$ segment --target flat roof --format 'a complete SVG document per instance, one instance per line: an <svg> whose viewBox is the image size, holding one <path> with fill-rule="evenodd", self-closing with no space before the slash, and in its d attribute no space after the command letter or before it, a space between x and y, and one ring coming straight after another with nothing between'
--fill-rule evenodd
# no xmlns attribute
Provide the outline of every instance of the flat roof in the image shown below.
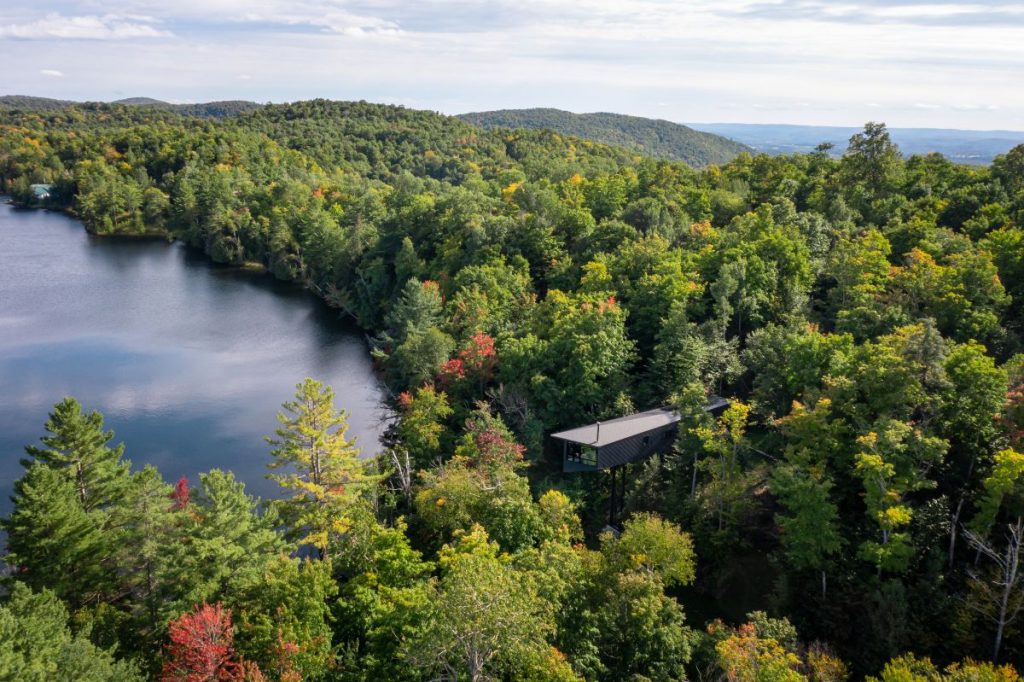
<svg viewBox="0 0 1024 682"><path fill-rule="evenodd" d="M663 407L606 421L591 424L551 434L552 438L593 446L598 448L671 425L680 421L680 416L673 408ZM729 401L718 396L711 396L709 403L702 409L712 411L728 405Z"/></svg>

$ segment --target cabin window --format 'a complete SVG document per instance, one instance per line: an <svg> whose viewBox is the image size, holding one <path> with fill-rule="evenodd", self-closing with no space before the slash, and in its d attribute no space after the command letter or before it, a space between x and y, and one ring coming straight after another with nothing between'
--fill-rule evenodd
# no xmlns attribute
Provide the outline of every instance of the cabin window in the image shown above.
<svg viewBox="0 0 1024 682"><path fill-rule="evenodd" d="M650 436L648 435L649 436L644 436L642 440L642 445L646 447L650 444Z"/></svg>
<svg viewBox="0 0 1024 682"><path fill-rule="evenodd" d="M591 446L577 443L569 443L567 453L567 457L568 461L595 467L598 465L598 454L596 449Z"/></svg>

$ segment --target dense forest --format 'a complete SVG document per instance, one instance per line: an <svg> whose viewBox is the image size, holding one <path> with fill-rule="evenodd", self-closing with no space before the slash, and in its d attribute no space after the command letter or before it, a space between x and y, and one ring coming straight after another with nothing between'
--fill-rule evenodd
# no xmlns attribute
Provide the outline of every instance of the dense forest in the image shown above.
<svg viewBox="0 0 1024 682"><path fill-rule="evenodd" d="M545 130L483 130L441 115L367 103L313 102L269 106L226 119L189 118L161 108L89 105L44 112L0 112L0 186L17 202L38 206L31 184L50 184L46 207L70 211L96 234L158 234L183 240L221 263L265 268L275 277L302 283L368 331L397 416L379 452L362 452L347 439L343 398L312 379L298 383L262 453L281 498L254 500L229 471L171 484L152 468L134 468L99 414L67 397L41 418L43 440L29 445L8 518L6 595L0 605L0 679L35 680L816 680L1018 680L1024 653L1024 433L1024 146L981 168L956 165L937 155L904 159L881 124L868 124L843 155L750 156L701 170ZM555 430L669 404L683 416L672 453L627 466L624 523L607 530L608 473L566 475L546 436ZM701 409L711 393L732 401L718 418Z"/></svg>
<svg viewBox="0 0 1024 682"><path fill-rule="evenodd" d="M537 108L467 113L458 117L482 128L536 128L553 130L566 134L632 149L647 156L661 159L683 161L692 166L702 168L712 164L723 164L732 160L741 153L753 151L750 147L723 136L701 131L673 122L611 113L594 113L580 114L549 108Z"/></svg>

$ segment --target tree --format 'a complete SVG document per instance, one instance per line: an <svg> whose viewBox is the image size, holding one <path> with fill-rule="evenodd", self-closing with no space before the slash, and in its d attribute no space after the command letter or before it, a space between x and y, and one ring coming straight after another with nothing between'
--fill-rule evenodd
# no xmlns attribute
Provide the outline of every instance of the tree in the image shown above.
<svg viewBox="0 0 1024 682"><path fill-rule="evenodd" d="M875 564L880 574L884 570L901 571L906 569L914 550L912 539L907 529L913 517L913 510L903 497L913 491L935 487L935 482L923 476L926 468L941 461L948 445L944 440L924 435L907 424L889 419L881 422L877 431L872 431L856 439L862 449L855 457L855 471L863 482L868 515L877 525L881 534L881 541L867 540L861 544L860 555Z"/></svg>
<svg viewBox="0 0 1024 682"><path fill-rule="evenodd" d="M166 617L178 614L197 603L222 601L236 585L250 581L263 574L266 564L289 550L289 546L277 531L279 520L272 508L259 514L259 501L245 493L245 486L232 475L215 469L200 475L200 485L194 490L188 507L175 513L176 532L160 545L158 558L161 613Z"/></svg>
<svg viewBox="0 0 1024 682"><path fill-rule="evenodd" d="M442 679L456 680L464 678L476 682L503 673L514 676L516 672L528 675L530 662L551 661L552 653L546 639L554 631L553 614L549 606L539 597L533 584L508 563L481 527L475 526L455 544L447 546L440 553L441 577L434 586L425 629L402 648L403 655L413 664L440 673ZM571 678L567 663L555 664L561 678Z"/></svg>
<svg viewBox="0 0 1024 682"><path fill-rule="evenodd" d="M888 258L892 250L891 244L881 232L872 228L856 236L839 240L829 257L825 272L836 280L836 286L828 292L837 331L849 333L859 340L870 338L890 328L894 324L893 316L900 311L887 310L883 300L891 278L891 265Z"/></svg>
<svg viewBox="0 0 1024 682"><path fill-rule="evenodd" d="M842 160L840 169L847 186L854 189L848 193L855 199L854 203L868 220L877 220L882 215L876 212L878 202L897 190L903 174L903 160L899 149L892 141L884 123L868 122L863 131L852 136ZM858 188L863 188L863 195L857 192Z"/></svg>
<svg viewBox="0 0 1024 682"><path fill-rule="evenodd" d="M966 539L979 553L992 561L994 567L990 574L978 571L976 567L969 570L976 599L967 603L996 625L993 660L998 660L1004 632L1007 626L1012 623L1024 605L1024 491L1024 456L1009 448L996 454L992 469L983 481L984 493L978 505L978 511L972 522L973 529L965 530ZM1009 518L1004 550L986 538L1001 512Z"/></svg>
<svg viewBox="0 0 1024 682"><path fill-rule="evenodd" d="M518 444L499 417L491 415L487 404L482 404L466 421L465 432L451 460L421 474L421 486L414 500L418 514L435 536L445 540L478 524L506 551L516 551L535 543L544 532L544 525L537 507L534 503L527 479L516 472L525 465L523 459L524 447Z"/></svg>
<svg viewBox="0 0 1024 682"><path fill-rule="evenodd" d="M893 659L886 664L878 678L871 676L865 678L868 682L1020 682L1021 677L1013 667L1008 665L1000 666L986 662L977 662L970 659L953 663L940 672L929 658L921 658L909 653Z"/></svg>
<svg viewBox="0 0 1024 682"><path fill-rule="evenodd" d="M797 570L815 570L821 573L822 599L826 596L826 568L830 559L843 547L843 539L838 525L839 517L837 506L829 495L834 483L818 468L804 469L792 465L776 467L771 479L771 488L787 511L776 515L788 564Z"/></svg>
<svg viewBox="0 0 1024 682"><path fill-rule="evenodd" d="M366 679L415 679L415 675L400 654L400 649L422 632L434 593L434 585L428 581L436 566L410 545L405 521L400 517L392 528L384 526L365 513L346 536L344 544L332 562L341 592L333 611L333 627L335 638L344 648L360 652L356 664Z"/></svg>
<svg viewBox="0 0 1024 682"><path fill-rule="evenodd" d="M946 460L951 472L945 477L950 488L960 488L960 494L950 519L950 538L948 558L951 567L955 557L955 544L960 532L961 518L965 504L973 491L972 485L978 465L989 460L993 444L998 442L1000 427L998 417L1002 410L1007 392L1007 372L996 367L994 361L980 344L970 342L955 345L944 360L944 367L949 386L943 391L941 411L936 430L951 442L950 453Z"/></svg>
<svg viewBox="0 0 1024 682"><path fill-rule="evenodd" d="M626 312L613 297L592 295L572 297L558 291L550 291L544 302L535 308L532 325L537 331L523 337L507 339L498 347L502 360L498 377L506 384L527 389L532 402L537 405L546 424L563 424L612 413L617 399L628 387L628 371L635 358L634 343L625 332Z"/></svg>
<svg viewBox="0 0 1024 682"><path fill-rule="evenodd" d="M231 622L231 612L222 608L220 604L210 605L204 603L170 623L165 658L161 674L161 682L244 682L247 678L246 672L247 666L238 661L233 646L234 632Z"/></svg>
<svg viewBox="0 0 1024 682"><path fill-rule="evenodd" d="M745 364L753 375L752 408L756 413L771 416L783 416L796 401L804 401L808 395L821 390L822 380L852 352L854 344L852 335L823 333L817 326L796 320L791 326L769 325L750 334L742 356Z"/></svg>
<svg viewBox="0 0 1024 682"><path fill-rule="evenodd" d="M76 607L102 599L111 592L111 577L104 565L112 550L111 538L104 530L104 516L100 513L88 512L83 508L79 491L72 479L40 462L30 464L24 476L15 483L13 499L14 509L3 521L3 528L8 534L6 563L18 567L17 578L37 589L49 588Z"/></svg>
<svg viewBox="0 0 1024 682"><path fill-rule="evenodd" d="M608 534L602 535L602 551L611 569L618 572L637 571L658 576L667 586L688 585L695 579L695 557L691 538L676 525L665 521L655 514L641 513L634 515L623 524L623 530L617 539Z"/></svg>
<svg viewBox="0 0 1024 682"><path fill-rule="evenodd" d="M743 625L732 635L717 643L716 650L720 666L729 682L800 682L808 679L797 670L801 663L798 656L784 648L782 644L774 638L761 636L754 624L748 623Z"/></svg>
<svg viewBox="0 0 1024 682"><path fill-rule="evenodd" d="M394 472L392 479L398 488L407 498L411 498L414 472L425 468L439 460L441 453L441 439L447 430L444 422L453 412L448 402L446 392L438 392L432 385L425 385L415 390L403 392L398 397L398 406L401 416L393 430L394 441L387 451Z"/></svg>
<svg viewBox="0 0 1024 682"><path fill-rule="evenodd" d="M830 423L832 402L827 398L821 398L811 410L795 400L790 414L779 422L787 442L784 464L775 466L770 479L770 487L786 511L775 516L780 529L783 548L789 563L797 570L815 570L820 572L823 600L827 592L826 570L831 558L843 547L844 541L839 525L839 509L831 494L834 483L829 473L829 462L840 446L835 427Z"/></svg>
<svg viewBox="0 0 1024 682"><path fill-rule="evenodd" d="M311 680L322 679L335 665L335 653L332 641L330 606L339 589L331 574L331 563L294 559L281 555L267 562L263 571L251 574L234 588L228 599L236 614L237 650L247 659L256 663L264 673L278 679Z"/></svg>
<svg viewBox="0 0 1024 682"><path fill-rule="evenodd" d="M27 446L26 451L33 457L47 466L63 472L73 482L83 508L88 511L115 503L120 500L129 476L130 463L122 460L124 444L111 448L107 445L114 437L113 431L103 431L103 416L98 412L84 413L78 401L71 397L67 397L56 404L45 425L48 434L40 439L45 447Z"/></svg>
<svg viewBox="0 0 1024 682"><path fill-rule="evenodd" d="M34 593L24 584L14 582L5 604L0 605L0 679L24 682L140 682L144 679L135 665L127 661L117 661L112 651L101 649L90 642L87 631L73 634L68 625L67 609L50 590Z"/></svg>
<svg viewBox="0 0 1024 682"><path fill-rule="evenodd" d="M347 412L335 410L333 389L307 377L297 388L295 400L283 404L285 412L279 414L278 419L282 426L275 431L277 438L266 439L274 448L271 453L274 459L269 468L274 469L289 468L289 473L269 475L292 496L279 504L283 519L288 524L290 536L317 549L321 557L326 556L332 539L345 532L349 526L351 510L363 501L378 483L379 477L370 473L365 463L359 460L359 449L347 437Z"/></svg>
<svg viewBox="0 0 1024 682"><path fill-rule="evenodd" d="M728 341L709 324L698 327L689 321L686 306L677 302L672 307L658 332L650 369L650 382L659 388L656 398L662 401L668 400L693 387L699 387L705 394L720 390L723 383L733 379L740 374L742 367L739 361L736 340Z"/></svg>
<svg viewBox="0 0 1024 682"><path fill-rule="evenodd" d="M626 679L647 679L660 682L666 682L686 679L685 665L691 658L694 641L694 632L686 626L683 610L677 601L664 593L665 584L658 575L639 571L627 571L611 574L599 583L604 587L594 608L594 637L603 670L598 679L609 682Z"/></svg>
<svg viewBox="0 0 1024 682"><path fill-rule="evenodd" d="M1024 517L1019 517L1015 523L1008 524L1005 548L1000 550L972 531L966 531L968 543L993 562L995 569L989 578L972 569L970 573L974 587L980 594L980 604L971 604L996 625L993 647L992 661L998 661L1006 627L1013 622L1024 606L1024 540Z"/></svg>
<svg viewBox="0 0 1024 682"><path fill-rule="evenodd" d="M749 503L748 490L751 484L752 472L744 469L741 455L748 447L746 434L749 406L739 401L733 401L712 426L698 426L694 432L699 439L707 456L698 462L698 468L707 474L708 478L699 491L698 497L708 513L715 518L718 531L724 531L734 526Z"/></svg>

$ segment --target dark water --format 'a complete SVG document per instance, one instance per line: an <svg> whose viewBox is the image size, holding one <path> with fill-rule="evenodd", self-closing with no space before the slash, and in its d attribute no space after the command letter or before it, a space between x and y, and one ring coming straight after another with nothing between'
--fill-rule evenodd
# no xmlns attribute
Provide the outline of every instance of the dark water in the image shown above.
<svg viewBox="0 0 1024 682"><path fill-rule="evenodd" d="M90 237L79 223L60 214L19 210L0 204L0 514L9 511L12 482L20 476L23 446L40 438L49 409L65 395L75 395L86 408L101 410L135 466L152 462L170 482L216 467L234 471L252 493L271 496L276 485L263 478L270 450L262 437L273 433L280 404L293 396L295 384L308 375L331 384L336 392L336 405L349 411L350 432L368 455L376 451L385 411L381 405L382 391L372 371L363 336L310 294L262 275L216 266L179 244Z"/></svg>

